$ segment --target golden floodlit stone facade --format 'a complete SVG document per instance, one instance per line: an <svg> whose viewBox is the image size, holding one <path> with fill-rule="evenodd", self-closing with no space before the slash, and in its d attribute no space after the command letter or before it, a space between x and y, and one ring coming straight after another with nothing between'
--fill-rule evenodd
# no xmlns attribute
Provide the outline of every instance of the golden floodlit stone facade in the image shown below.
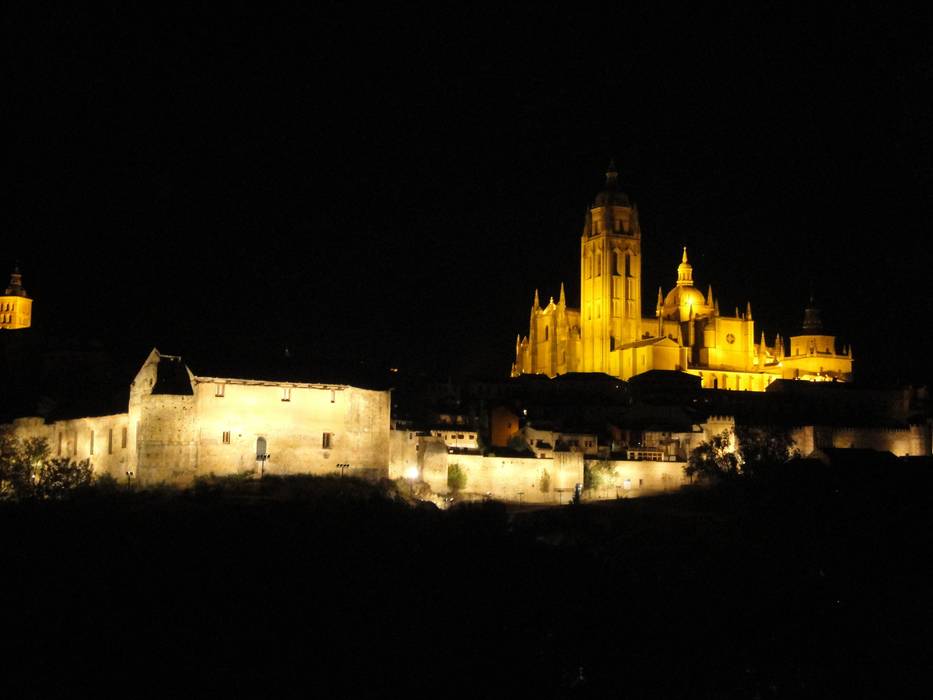
<svg viewBox="0 0 933 700"><path fill-rule="evenodd" d="M154 348L132 382L127 413L46 422L38 417L19 418L6 428L16 439L45 438L53 456L90 460L94 472L146 484L167 483L185 485L198 476L254 473L291 474L330 474L339 472L359 476L385 476L388 472L390 421L390 391L372 390L341 384L275 381L194 375L179 357L164 355Z"/></svg>
<svg viewBox="0 0 933 700"><path fill-rule="evenodd" d="M0 296L0 329L18 330L29 328L31 324L32 302L22 285L22 277L18 268L14 268L9 284L5 289L4 294Z"/></svg>
<svg viewBox="0 0 933 700"><path fill-rule="evenodd" d="M580 257L581 307L568 307L562 283L558 300L542 307L536 290L532 307L528 335L517 338L511 375L542 374L552 377L571 372L600 372L624 379L652 370L678 370L699 376L704 388L763 391L776 379L801 379L813 381L851 381L853 362L851 348L837 353L835 337L824 332L818 311L811 301L800 334L790 337L790 353L779 333L769 346L763 331L757 339L750 303L730 316L722 314L710 285L705 295L694 286L693 270L684 247L674 287L666 294L659 288L654 317L644 317L642 307L641 247L642 235L636 206L618 187L618 175L612 163L606 175L606 187L597 195L586 216L581 238Z"/></svg>

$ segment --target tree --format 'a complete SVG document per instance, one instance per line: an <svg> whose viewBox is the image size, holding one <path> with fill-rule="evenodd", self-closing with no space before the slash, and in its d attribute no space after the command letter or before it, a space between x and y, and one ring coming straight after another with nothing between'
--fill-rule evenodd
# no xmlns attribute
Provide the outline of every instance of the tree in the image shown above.
<svg viewBox="0 0 933 700"><path fill-rule="evenodd" d="M684 472L688 477L698 476L699 478L716 480L737 477L740 473L740 459L734 448L730 431L724 431L720 434L715 435L709 440L701 443L692 451L684 468Z"/></svg>
<svg viewBox="0 0 933 700"><path fill-rule="evenodd" d="M732 434L727 430L700 444L691 453L684 469L685 475L717 480L738 477L757 478L773 472L776 468L799 454L794 442L786 432L779 429L741 426L736 429L734 443Z"/></svg>
<svg viewBox="0 0 933 700"><path fill-rule="evenodd" d="M91 484L92 470L89 460L77 462L64 457L51 458L47 441L43 438L32 438L17 440L8 435L2 435L0 439L0 498L18 500L30 498L53 499L63 498L79 488Z"/></svg>
<svg viewBox="0 0 933 700"><path fill-rule="evenodd" d="M737 426L736 433L741 461L742 472L747 476L753 477L765 475L800 454L794 441L786 431L777 428Z"/></svg>

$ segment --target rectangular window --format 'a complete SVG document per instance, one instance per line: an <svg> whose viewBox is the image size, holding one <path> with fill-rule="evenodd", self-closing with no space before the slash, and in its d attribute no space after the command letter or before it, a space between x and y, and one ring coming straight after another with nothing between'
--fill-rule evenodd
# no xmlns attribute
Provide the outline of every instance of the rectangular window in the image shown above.
<svg viewBox="0 0 933 700"><path fill-rule="evenodd" d="M94 431L92 430L91 429L90 434L89 453L90 455L94 455Z"/></svg>
<svg viewBox="0 0 933 700"><path fill-rule="evenodd" d="M322 449L330 449L332 446L332 440L333 434L328 432L324 432L322 436Z"/></svg>
<svg viewBox="0 0 933 700"><path fill-rule="evenodd" d="M225 444L230 444L231 440L230 433L230 431L224 431L222 434L222 443Z"/></svg>
<svg viewBox="0 0 933 700"><path fill-rule="evenodd" d="M217 383L215 386L215 397L224 397L225 393L225 384L221 383Z"/></svg>
<svg viewBox="0 0 933 700"><path fill-rule="evenodd" d="M335 395L336 393L334 389L330 389L330 401L331 403L335 403Z"/></svg>
<svg viewBox="0 0 933 700"><path fill-rule="evenodd" d="M113 454L113 430L111 427L108 431L108 454Z"/></svg>
<svg viewBox="0 0 933 700"><path fill-rule="evenodd" d="M127 446L128 438L128 431L127 427L123 427L122 430L122 447L124 450Z"/></svg>
<svg viewBox="0 0 933 700"><path fill-rule="evenodd" d="M282 391L282 396L281 401L286 402L290 401L291 393L291 387L284 387Z"/></svg>

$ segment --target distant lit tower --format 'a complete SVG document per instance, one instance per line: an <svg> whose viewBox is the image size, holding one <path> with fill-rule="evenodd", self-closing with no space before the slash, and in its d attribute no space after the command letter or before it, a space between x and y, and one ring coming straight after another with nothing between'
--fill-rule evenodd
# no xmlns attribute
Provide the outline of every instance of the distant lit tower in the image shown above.
<svg viewBox="0 0 933 700"><path fill-rule="evenodd" d="M31 327L31 319L32 299L28 297L22 285L22 276L18 267L14 267L9 283L0 299L0 329L8 329L12 330L25 329Z"/></svg>
<svg viewBox="0 0 933 700"><path fill-rule="evenodd" d="M837 351L835 336L824 329L820 311L817 307L811 294L808 306L805 310L803 323L800 332L790 337L790 354L783 359L782 364L789 378L806 379L810 381L851 381L853 372L852 347L846 346L841 353Z"/></svg>
<svg viewBox="0 0 933 700"><path fill-rule="evenodd" d="M636 208L627 195L618 188L618 175L614 163L610 163L604 188L596 197L587 214L581 239L581 287L582 371L606 373L626 378L638 372L636 367L624 366L622 347L638 340L641 336L641 232Z"/></svg>

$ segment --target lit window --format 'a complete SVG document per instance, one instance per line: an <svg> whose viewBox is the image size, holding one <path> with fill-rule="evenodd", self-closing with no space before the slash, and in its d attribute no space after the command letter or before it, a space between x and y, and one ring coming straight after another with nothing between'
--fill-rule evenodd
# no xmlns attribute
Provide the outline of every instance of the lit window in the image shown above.
<svg viewBox="0 0 933 700"><path fill-rule="evenodd" d="M332 447L332 443L333 433L325 432L322 436L322 449L329 449Z"/></svg>
<svg viewBox="0 0 933 700"><path fill-rule="evenodd" d="M225 393L225 384L221 383L217 383L215 386L215 397L224 397Z"/></svg>
<svg viewBox="0 0 933 700"><path fill-rule="evenodd" d="M290 401L291 393L291 387L284 387L282 391L282 396L281 401L286 402Z"/></svg>
<svg viewBox="0 0 933 700"><path fill-rule="evenodd" d="M223 444L230 444L231 440L231 435L230 431L224 431L222 434L222 440Z"/></svg>

